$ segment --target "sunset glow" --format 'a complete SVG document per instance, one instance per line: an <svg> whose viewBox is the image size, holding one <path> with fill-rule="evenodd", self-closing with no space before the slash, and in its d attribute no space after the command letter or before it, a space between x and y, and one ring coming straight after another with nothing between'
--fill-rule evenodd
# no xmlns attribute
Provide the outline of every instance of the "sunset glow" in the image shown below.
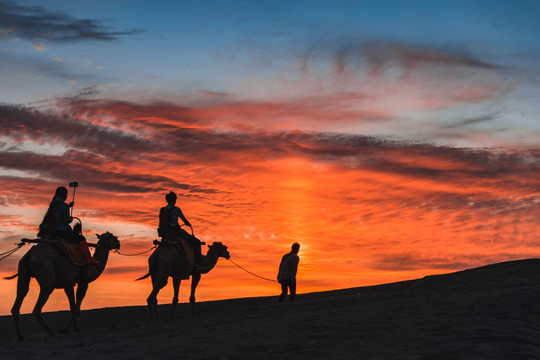
<svg viewBox="0 0 540 360"><path fill-rule="evenodd" d="M478 2L452 1L435 6L430 1L414 1L415 10L389 2L302 2L295 9L279 1L273 7L253 2L188 2L183 10L175 1L156 1L160 6L120 4L108 7L108 2L15 1L0 1L0 79L0 254L13 248L23 238L33 238L57 186L79 181L73 214L81 219L88 242L97 242L95 235L109 230L121 240L120 254L111 252L105 273L90 287L82 309L145 304L151 281L133 281L146 273L148 253L127 257L150 249L156 236L158 213L167 192L174 191L197 236L208 244L218 240L227 245L233 261L260 276L275 279L281 257L295 241L301 243L297 290L301 293L384 283L459 270L495 262L539 256L540 167L539 68L540 46L526 34L539 33L538 17L540 6L532 1L513 7L511 1ZM252 276L222 258L213 271L203 277L197 292L198 301L279 294L278 284ZM15 296L16 280L3 280L0 289L0 315L8 315ZM27 245L0 263L0 276L16 274L18 261L32 245ZM44 308L45 312L69 308L64 293L57 289ZM32 312L39 288L34 280L21 312ZM171 284L160 292L159 303L169 303L173 295ZM181 302L188 301L189 280L181 285ZM96 27L81 28L73 26L87 19ZM394 17L398 24L384 26L383 19ZM404 10L412 21L397 17ZM38 14L34 27L29 17ZM147 14L139 23L136 14Z"/></svg>

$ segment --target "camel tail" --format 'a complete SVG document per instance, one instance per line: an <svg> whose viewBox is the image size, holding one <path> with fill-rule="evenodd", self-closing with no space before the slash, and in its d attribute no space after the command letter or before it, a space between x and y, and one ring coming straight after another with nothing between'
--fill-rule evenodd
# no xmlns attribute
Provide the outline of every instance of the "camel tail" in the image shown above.
<svg viewBox="0 0 540 360"><path fill-rule="evenodd" d="M17 273L13 275L8 277L4 277L4 279L9 280L16 279L14 278L18 277L19 274Z"/></svg>
<svg viewBox="0 0 540 360"><path fill-rule="evenodd" d="M150 273L149 273L145 274L145 275L141 277L136 279L135 281L137 281L145 279L150 276Z"/></svg>

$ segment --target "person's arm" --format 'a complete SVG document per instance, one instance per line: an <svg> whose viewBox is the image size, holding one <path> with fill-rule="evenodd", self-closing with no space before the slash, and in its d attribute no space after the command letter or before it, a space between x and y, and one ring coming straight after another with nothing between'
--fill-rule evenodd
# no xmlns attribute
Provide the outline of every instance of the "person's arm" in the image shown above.
<svg viewBox="0 0 540 360"><path fill-rule="evenodd" d="M296 255L293 259L292 272L293 278L297 277L296 276L299 262L299 257Z"/></svg>
<svg viewBox="0 0 540 360"><path fill-rule="evenodd" d="M179 207L177 207L179 214L178 212L178 217L182 220L184 224L190 227L191 227L191 225L189 221L187 220L182 211Z"/></svg>
<svg viewBox="0 0 540 360"><path fill-rule="evenodd" d="M279 282L279 275L280 275L283 263L283 256L279 266L277 277L277 278Z"/></svg>

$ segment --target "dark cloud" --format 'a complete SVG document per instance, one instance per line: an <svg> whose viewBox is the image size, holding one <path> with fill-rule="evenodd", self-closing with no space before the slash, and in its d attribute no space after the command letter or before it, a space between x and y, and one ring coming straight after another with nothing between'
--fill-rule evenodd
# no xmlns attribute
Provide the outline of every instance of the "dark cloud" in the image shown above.
<svg viewBox="0 0 540 360"><path fill-rule="evenodd" d="M205 113L205 109L189 108L169 103L136 104L125 101L89 101L72 99L60 112L42 111L20 106L0 105L0 134L10 137L12 147L3 151L1 167L54 177L77 178L84 175L95 187L124 192L143 192L155 187L166 188L175 187L198 193L215 193L215 189L178 183L165 176L146 175L129 168L128 164L144 161L154 163L160 166L217 165L238 168L246 167L239 160L249 160L250 166L263 166L265 160L294 157L329 163L352 169L368 169L376 172L463 186L473 181L491 179L490 183L512 188L520 187L535 191L540 184L530 178L540 178L540 153L533 151L527 152L461 148L377 137L347 134L293 131L267 131L245 127L226 131L215 129ZM34 153L22 149L21 143L28 139L41 144L52 143L64 144L67 150L60 155L54 156Z"/></svg>
<svg viewBox="0 0 540 360"><path fill-rule="evenodd" d="M26 6L16 4L18 3L7 1L0 1L0 23L5 31L3 36L13 36L36 41L41 41L45 40L54 41L74 41L87 40L108 41L117 39L121 36L137 34L143 31L139 29L134 29L119 31L107 26L96 20L90 19L78 19L61 12L54 12L42 7Z"/></svg>
<svg viewBox="0 0 540 360"><path fill-rule="evenodd" d="M464 49L446 48L412 45L404 43L378 42L351 42L349 38L345 40L335 39L330 43L318 43L309 48L302 58L301 69L306 69L311 61L315 61L319 58L329 57L332 61L335 71L339 74L349 67L356 67L362 64L367 65L371 70L380 71L397 66L405 71L420 69L425 66L456 67L464 67L480 69L495 69L496 65L477 59Z"/></svg>
<svg viewBox="0 0 540 360"><path fill-rule="evenodd" d="M414 68L427 65L452 66L450 67L459 66L490 69L497 67L492 64L477 59L463 50L446 48L442 49L425 47L411 46L403 44L368 44L362 48L367 55L368 60L372 66L378 66L383 65L390 61L395 61L405 68Z"/></svg>
<svg viewBox="0 0 540 360"><path fill-rule="evenodd" d="M68 114L45 112L17 105L0 105L0 134L7 136L14 142L19 142L30 139L40 143L56 143L61 142L73 147L85 149L94 153L107 153L107 148L116 152L120 149L131 152L142 152L151 150L155 144L134 134L92 124L91 122L80 121Z"/></svg>
<svg viewBox="0 0 540 360"><path fill-rule="evenodd" d="M409 271L423 269L459 270L472 268L499 262L508 261L519 259L530 258L530 254L511 253L485 254L463 254L447 255L443 257L423 257L419 255L410 253L402 254L389 254L380 256L375 262L373 269L389 271Z"/></svg>
<svg viewBox="0 0 540 360"><path fill-rule="evenodd" d="M168 177L134 172L127 169L123 171L114 171L106 164L99 164L99 157L89 156L83 152L80 157L72 152L56 156L39 154L26 151L22 152L5 152L0 152L2 159L0 166L6 169L17 170L30 174L50 179L84 179L85 185L110 192L127 193L143 193L162 188L175 188L197 193L213 193L217 190L180 183ZM97 159L95 162L89 159Z"/></svg>
<svg viewBox="0 0 540 360"><path fill-rule="evenodd" d="M493 121L496 117L497 116L484 116L480 117L472 118L467 118L442 126L442 128L449 129L453 129L455 128L460 129L466 127L473 126L479 124L488 123Z"/></svg>

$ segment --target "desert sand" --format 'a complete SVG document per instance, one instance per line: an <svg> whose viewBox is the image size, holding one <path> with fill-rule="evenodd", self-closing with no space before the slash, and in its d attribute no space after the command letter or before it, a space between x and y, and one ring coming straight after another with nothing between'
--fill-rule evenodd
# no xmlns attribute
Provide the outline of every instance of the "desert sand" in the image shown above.
<svg viewBox="0 0 540 360"><path fill-rule="evenodd" d="M27 340L17 343L11 317L0 317L0 359L7 359L255 359L540 359L540 259L528 259L490 265L454 273L389 284L298 295L295 303L277 303L277 297L248 298L197 303L195 314L191 314L189 304L180 304L174 317L168 317L169 305L160 305L160 318L151 320L145 307L117 307L83 311L79 322L80 332L76 333L47 336L30 315L23 316L21 325ZM61 329L68 320L68 312L45 313L47 322L55 329Z"/></svg>

